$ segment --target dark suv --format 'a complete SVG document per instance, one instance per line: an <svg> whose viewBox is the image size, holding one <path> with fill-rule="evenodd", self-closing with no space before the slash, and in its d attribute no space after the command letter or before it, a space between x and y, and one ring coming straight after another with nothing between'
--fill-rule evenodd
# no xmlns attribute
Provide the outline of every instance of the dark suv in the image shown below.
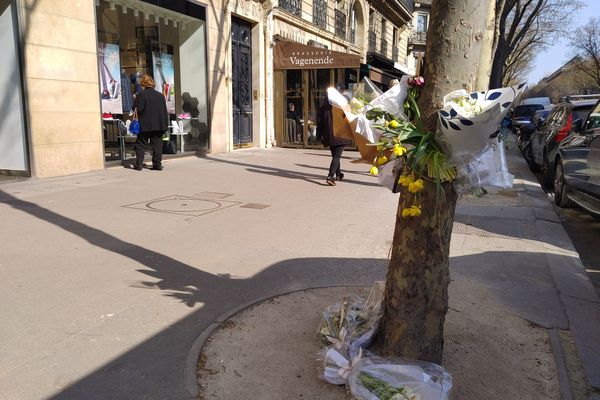
<svg viewBox="0 0 600 400"><path fill-rule="evenodd" d="M581 130L583 123L592 109L597 104L597 99L593 100L573 100L567 97L564 102L557 104L549 115L541 128L532 134L531 139L531 151L533 164L541 167L542 173L542 183L544 187L551 189L554 184L555 159L559 145L561 142L574 132Z"/></svg>
<svg viewBox="0 0 600 400"><path fill-rule="evenodd" d="M544 106L540 104L527 104L523 105L519 105L515 107L512 114L511 121L512 128L514 133L518 135L521 127L528 124L531 124L535 112L540 110L544 110Z"/></svg>
<svg viewBox="0 0 600 400"><path fill-rule="evenodd" d="M556 204L562 207L566 207L573 203L577 204L589 213L600 218L600 104L597 104L589 115L580 132L575 133L561 143L554 162L555 168L554 194Z"/></svg>

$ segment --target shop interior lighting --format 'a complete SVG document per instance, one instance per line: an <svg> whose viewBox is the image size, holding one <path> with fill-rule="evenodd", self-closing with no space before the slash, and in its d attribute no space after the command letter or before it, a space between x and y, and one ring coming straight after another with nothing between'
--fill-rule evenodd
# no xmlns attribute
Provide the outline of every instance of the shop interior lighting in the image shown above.
<svg viewBox="0 0 600 400"><path fill-rule="evenodd" d="M137 18L139 17L139 11L136 9L134 9L133 12L134 17Z"/></svg>
<svg viewBox="0 0 600 400"><path fill-rule="evenodd" d="M114 2L110 2L110 7L109 7L111 11L114 11L116 9L115 4Z"/></svg>

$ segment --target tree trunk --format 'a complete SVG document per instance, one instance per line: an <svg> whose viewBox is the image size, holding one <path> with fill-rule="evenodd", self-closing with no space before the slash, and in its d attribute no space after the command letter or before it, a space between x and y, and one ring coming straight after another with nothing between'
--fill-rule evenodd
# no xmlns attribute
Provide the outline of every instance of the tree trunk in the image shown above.
<svg viewBox="0 0 600 400"><path fill-rule="evenodd" d="M433 0L431 11L429 28L427 34L426 63L423 74L426 82L419 100L420 110L427 128L435 131L437 120L437 110L443 107L443 96L452 90L465 89L469 91L475 88L480 60L481 43L484 35L487 12L487 2L479 0Z"/></svg>
<svg viewBox="0 0 600 400"><path fill-rule="evenodd" d="M443 193L436 193L436 184L427 181L421 197L422 214L418 217L402 217L401 212L404 207L402 199L407 195L406 188L401 192L393 243L392 255L386 281L384 312L384 320L385 330L383 351L385 355L395 355L437 363L441 363L443 347L443 330L445 317L448 307L449 263L449 248L457 196L452 183L443 184Z"/></svg>
<svg viewBox="0 0 600 400"><path fill-rule="evenodd" d="M443 192L438 192L435 184L428 181L420 195L422 214L418 217L402 217L401 213L407 193L401 191L400 196L391 258L388 271L384 303L383 332L383 351L385 355L403 356L437 363L441 362L443 346L443 326L448 306L449 262L449 245L457 195L451 182L442 184ZM433 131L437 124L437 110L443 107L442 99L444 95L453 90L460 89L473 90L477 77L481 46L487 13L487 3L479 0L433 0L430 26L427 37L426 64L424 71L425 85L419 98L419 106L427 128Z"/></svg>
<svg viewBox="0 0 600 400"><path fill-rule="evenodd" d="M496 0L488 0L488 9L485 30L481 46L479 66L476 85L475 89L478 91L488 90L489 86L492 64L496 16Z"/></svg>

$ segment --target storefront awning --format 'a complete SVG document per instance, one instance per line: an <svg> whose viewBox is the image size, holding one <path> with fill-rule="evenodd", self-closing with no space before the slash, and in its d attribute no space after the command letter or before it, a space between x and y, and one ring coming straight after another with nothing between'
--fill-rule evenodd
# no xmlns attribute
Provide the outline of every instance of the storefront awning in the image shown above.
<svg viewBox="0 0 600 400"><path fill-rule="evenodd" d="M340 68L360 68L361 57L359 56L317 47L300 44L295 42L281 40L276 43L274 50L274 69L317 69Z"/></svg>

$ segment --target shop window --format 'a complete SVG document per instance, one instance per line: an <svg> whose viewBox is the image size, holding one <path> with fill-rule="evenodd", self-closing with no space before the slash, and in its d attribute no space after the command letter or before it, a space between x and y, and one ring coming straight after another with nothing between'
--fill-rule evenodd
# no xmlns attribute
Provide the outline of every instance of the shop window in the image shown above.
<svg viewBox="0 0 600 400"><path fill-rule="evenodd" d="M304 125L304 99L302 85L303 77L302 70L286 70L285 106L286 113L283 142L287 145L299 145L303 144Z"/></svg>
<svg viewBox="0 0 600 400"><path fill-rule="evenodd" d="M22 71L19 61L17 16L17 10L14 2L6 0L0 0L0 49L2 56L0 60L0 88L3 94L0 108L3 112L0 124L0 170L17 171L21 173L28 171L29 167L23 109L21 79L20 71Z"/></svg>
<svg viewBox="0 0 600 400"><path fill-rule="evenodd" d="M140 85L141 77L145 74L152 76L156 84L155 89L164 95L172 125L176 127L165 138L165 152L169 153L183 150L190 151L206 151L209 147L206 54L206 33L204 8L191 2L117 1L99 1L96 12L98 32L98 58L100 90L103 118L105 153L107 159L124 158L132 152L135 137L127 137L125 127L128 120L132 119L136 94L142 90ZM172 4L169 10L149 3Z"/></svg>

